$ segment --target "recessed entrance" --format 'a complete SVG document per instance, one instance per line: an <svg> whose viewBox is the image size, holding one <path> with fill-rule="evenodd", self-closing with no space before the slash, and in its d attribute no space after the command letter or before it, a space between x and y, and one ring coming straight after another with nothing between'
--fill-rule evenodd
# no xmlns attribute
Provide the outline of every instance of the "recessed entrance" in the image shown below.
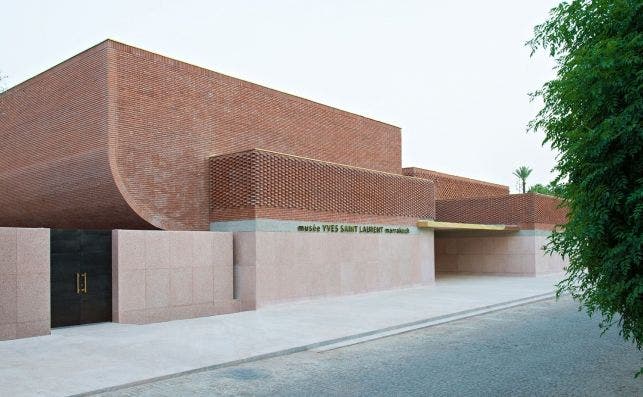
<svg viewBox="0 0 643 397"><path fill-rule="evenodd" d="M111 297L112 293L111 278L111 230L75 230L51 229L51 327L57 327L111 321L112 317Z"/></svg>

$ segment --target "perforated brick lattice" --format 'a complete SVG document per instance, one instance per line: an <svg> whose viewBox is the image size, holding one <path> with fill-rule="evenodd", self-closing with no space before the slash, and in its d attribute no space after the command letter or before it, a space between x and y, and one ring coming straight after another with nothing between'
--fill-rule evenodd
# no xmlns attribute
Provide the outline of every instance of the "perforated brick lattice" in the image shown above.
<svg viewBox="0 0 643 397"><path fill-rule="evenodd" d="M435 218L433 182L425 180L320 161L261 150L251 150L227 155L210 157L211 221L225 219L259 217L258 210L270 210L267 216L279 219L287 219L361 221L368 219L413 224L418 218Z"/></svg>
<svg viewBox="0 0 643 397"><path fill-rule="evenodd" d="M440 221L488 224L504 224L519 225L524 228L539 228L543 226L549 227L566 223L567 209L559 207L560 202L558 198L532 193L517 194L495 197L448 200L436 200L436 219Z"/></svg>
<svg viewBox="0 0 643 397"><path fill-rule="evenodd" d="M429 170L413 167L403 169L404 175L433 180L435 187L436 200L447 199L452 199L476 197L492 197L505 195L509 195L509 187L502 185L451 175Z"/></svg>

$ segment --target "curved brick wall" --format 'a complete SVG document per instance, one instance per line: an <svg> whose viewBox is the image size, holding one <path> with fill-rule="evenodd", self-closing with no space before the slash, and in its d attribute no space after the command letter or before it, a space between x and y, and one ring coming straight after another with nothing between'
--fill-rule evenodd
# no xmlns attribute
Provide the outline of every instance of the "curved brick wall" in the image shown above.
<svg viewBox="0 0 643 397"><path fill-rule="evenodd" d="M451 175L429 170L413 167L403 169L404 175L432 180L435 184L436 196L436 200L476 197L489 197L500 196L509 194L509 187L502 185Z"/></svg>
<svg viewBox="0 0 643 397"><path fill-rule="evenodd" d="M436 217L438 221L486 224L501 224L518 225L523 228L550 229L556 225L565 224L567 212L565 208L559 208L560 200L554 197L532 193L525 194L515 194L496 197L459 199L453 200L436 200Z"/></svg>
<svg viewBox="0 0 643 397"><path fill-rule="evenodd" d="M213 155L260 148L349 165L401 174L401 134L399 128L197 67L115 42L109 42L111 68L114 72L114 88L117 112L114 127L118 135L115 157L118 172L123 182L122 189L131 205L154 225L166 229L208 230L209 205L208 158Z"/></svg>
<svg viewBox="0 0 643 397"><path fill-rule="evenodd" d="M210 157L211 221L263 218L317 221L396 223L414 225L418 218L434 218L435 214L433 185L431 181L363 169L261 150L251 150L238 153Z"/></svg>
<svg viewBox="0 0 643 397"><path fill-rule="evenodd" d="M208 160L210 156L258 147L345 164L401 174L401 141L399 128L111 41L106 41L9 90L0 97L0 225L81 228L158 228L174 230L207 230L209 226L209 201Z"/></svg>
<svg viewBox="0 0 643 397"><path fill-rule="evenodd" d="M108 153L108 109L106 45L102 43L11 89L0 95L0 226L110 229L115 228L153 228L131 209L122 196L113 178Z"/></svg>

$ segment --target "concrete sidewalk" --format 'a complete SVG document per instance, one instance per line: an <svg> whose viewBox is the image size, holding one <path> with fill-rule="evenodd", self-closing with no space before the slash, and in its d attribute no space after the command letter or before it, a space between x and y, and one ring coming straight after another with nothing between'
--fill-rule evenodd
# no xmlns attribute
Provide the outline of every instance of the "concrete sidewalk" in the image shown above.
<svg viewBox="0 0 643 397"><path fill-rule="evenodd" d="M199 369L268 355L281 354L364 337L381 331L385 332L398 327L403 330L426 321L455 319L520 303L552 293L555 284L562 274L534 277L456 276L439 277L435 286L414 288L279 305L256 311L146 325L128 325L109 323L54 329L50 336L0 342L0 395L15 396L57 396L83 393Z"/></svg>

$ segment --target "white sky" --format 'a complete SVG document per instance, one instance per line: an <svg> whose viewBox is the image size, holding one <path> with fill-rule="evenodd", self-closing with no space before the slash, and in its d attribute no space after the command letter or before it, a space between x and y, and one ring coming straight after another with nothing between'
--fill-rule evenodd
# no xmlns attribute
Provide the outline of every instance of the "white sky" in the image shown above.
<svg viewBox="0 0 643 397"><path fill-rule="evenodd" d="M540 105L530 102L527 95L553 76L553 62L541 54L531 59L524 42L530 38L533 26L545 19L555 0L369 1L324 0L310 1L163 1L52 1L15 0L0 2L0 72L8 77L2 84L8 88L108 38L120 41L177 59L399 126L402 130L403 166L416 166L509 185L514 192L518 187L511 171L523 164L534 168L528 184L550 182L555 155L549 148L541 146L542 134L526 133L526 126Z"/></svg>

